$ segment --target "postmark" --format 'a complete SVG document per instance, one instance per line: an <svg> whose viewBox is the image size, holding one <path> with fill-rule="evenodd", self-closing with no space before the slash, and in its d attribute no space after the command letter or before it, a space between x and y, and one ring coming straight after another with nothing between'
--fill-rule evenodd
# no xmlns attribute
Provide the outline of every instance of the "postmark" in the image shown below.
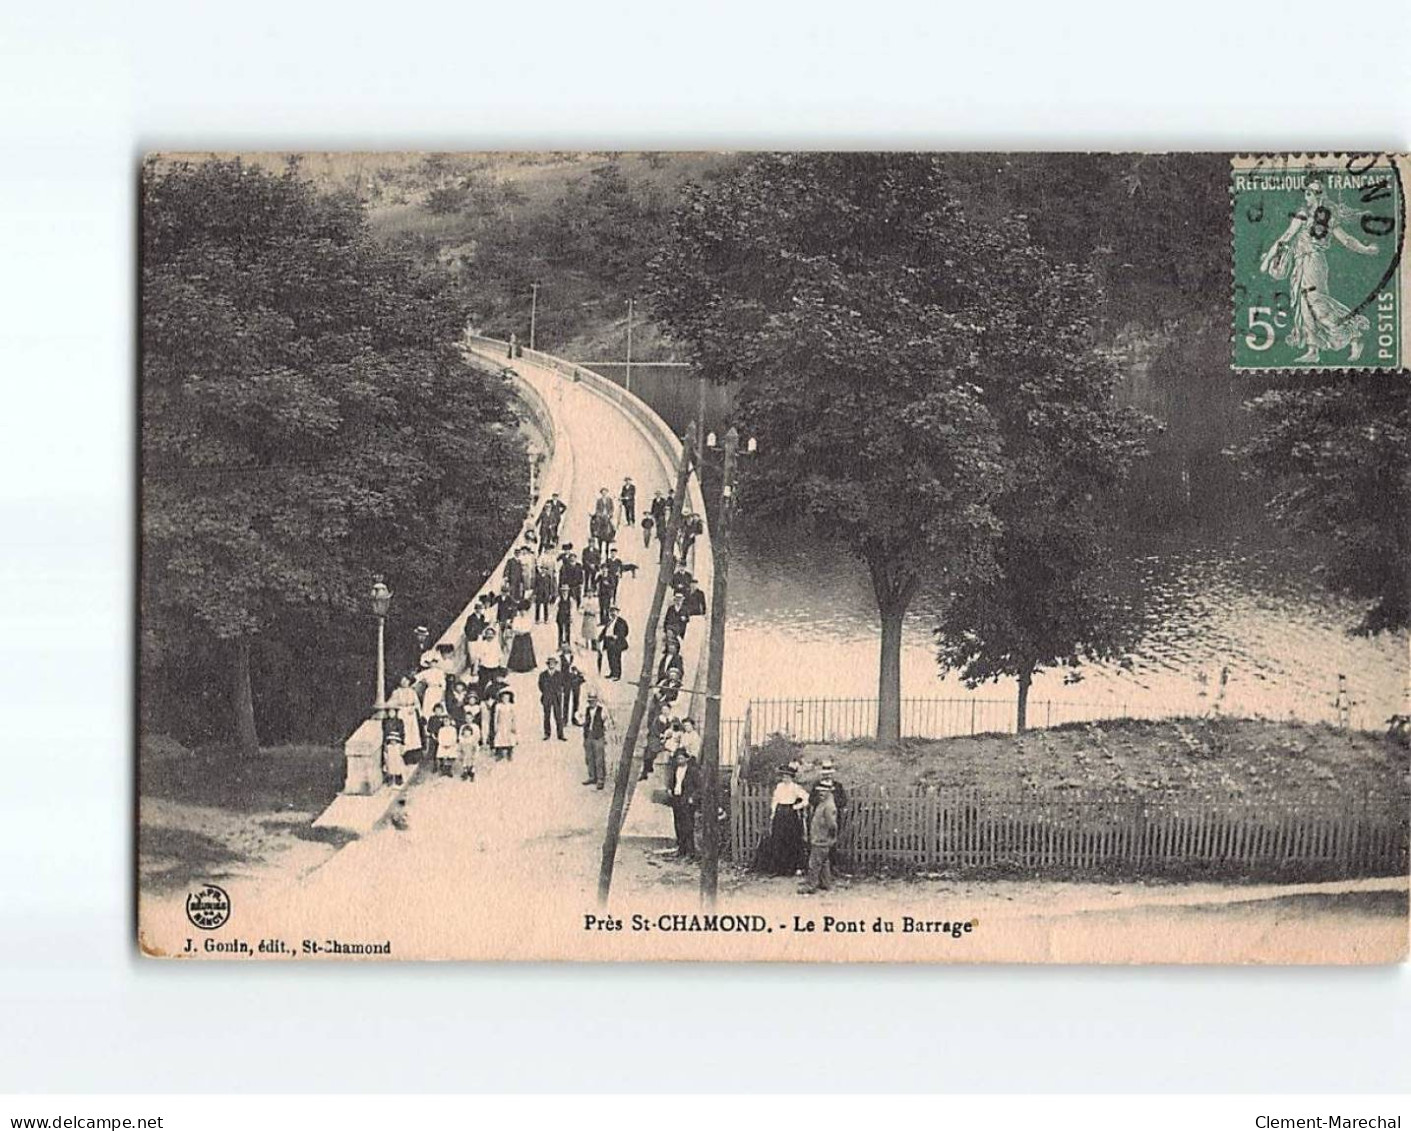
<svg viewBox="0 0 1411 1131"><path fill-rule="evenodd" d="M1407 261L1405 192L1411 161L1406 155L1366 153L1233 157L1231 166L1233 292L1232 367L1237 370L1400 370L1411 352L1411 322L1405 310L1411 285Z"/></svg>
<svg viewBox="0 0 1411 1131"><path fill-rule="evenodd" d="M186 916L193 925L202 930L217 930L229 920L231 912L230 898L224 889L214 884L207 883L189 892L186 899Z"/></svg>

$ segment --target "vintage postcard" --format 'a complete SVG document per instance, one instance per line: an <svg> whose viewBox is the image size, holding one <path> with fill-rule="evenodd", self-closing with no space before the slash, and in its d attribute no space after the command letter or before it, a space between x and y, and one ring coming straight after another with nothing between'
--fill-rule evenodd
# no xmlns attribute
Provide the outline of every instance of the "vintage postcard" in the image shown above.
<svg viewBox="0 0 1411 1131"><path fill-rule="evenodd" d="M1405 195L1411 160L1395 153L542 153L157 153L140 163L140 724L137 757L137 936L143 955L194 959L1178 963L1389 963L1407 958L1411 818L1411 326Z"/></svg>

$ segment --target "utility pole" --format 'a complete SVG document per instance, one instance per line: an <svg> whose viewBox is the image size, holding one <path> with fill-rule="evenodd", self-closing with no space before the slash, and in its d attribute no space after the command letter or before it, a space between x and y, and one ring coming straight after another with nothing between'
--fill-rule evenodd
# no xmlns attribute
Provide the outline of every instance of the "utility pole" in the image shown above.
<svg viewBox="0 0 1411 1131"><path fill-rule="evenodd" d="M629 297L628 304L626 357L626 370L625 383L626 391L631 392L632 341L633 317L633 299Z"/></svg>
<svg viewBox="0 0 1411 1131"><path fill-rule="evenodd" d="M674 503L667 529L659 544L659 569L650 612L642 633L642 667L632 711L624 738L622 751L616 770L613 795L603 844L598 889L599 905L605 907L610 893L616 853L625 816L635 785L636 775L633 757L653 685L656 636L666 592L675 567L675 548L687 485L696 450L696 430L693 422L687 429L673 495Z"/></svg>
<svg viewBox="0 0 1411 1131"><path fill-rule="evenodd" d="M714 562L712 601L710 615L707 693L702 751L703 801L703 846L700 880L701 903L708 911L714 908L718 891L719 833L719 777L721 725L721 698L723 679L731 525L733 516L735 467L739 437L737 429L732 426L725 435L721 501L712 530L712 547Z"/></svg>
<svg viewBox="0 0 1411 1131"><path fill-rule="evenodd" d="M540 286L536 281L530 284L532 289L531 308L530 345L531 350L535 350L536 332L537 304L537 292Z"/></svg>

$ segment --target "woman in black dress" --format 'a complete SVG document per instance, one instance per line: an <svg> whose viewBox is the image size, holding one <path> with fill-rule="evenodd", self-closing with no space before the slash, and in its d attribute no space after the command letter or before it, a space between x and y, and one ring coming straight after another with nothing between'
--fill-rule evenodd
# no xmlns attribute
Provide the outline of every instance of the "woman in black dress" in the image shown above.
<svg viewBox="0 0 1411 1131"><path fill-rule="evenodd" d="M807 863L808 854L805 821L808 808L808 794L796 781L797 763L779 766L777 783L771 799L770 829L762 839L755 857L754 870L771 875L786 876L801 874Z"/></svg>

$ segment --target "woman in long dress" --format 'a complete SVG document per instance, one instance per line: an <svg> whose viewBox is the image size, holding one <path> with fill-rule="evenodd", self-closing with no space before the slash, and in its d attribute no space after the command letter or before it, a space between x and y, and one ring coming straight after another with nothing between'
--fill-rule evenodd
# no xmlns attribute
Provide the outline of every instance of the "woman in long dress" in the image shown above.
<svg viewBox="0 0 1411 1131"><path fill-rule="evenodd" d="M419 680L423 685L421 705L421 714L424 719L429 719L438 705L444 703L446 688L446 673L439 661L439 657L435 651L428 651L422 654L420 665Z"/></svg>
<svg viewBox="0 0 1411 1131"><path fill-rule="evenodd" d="M755 870L777 876L790 876L800 873L807 864L807 850L805 830L805 817L808 807L808 793L796 782L797 764L791 763L779 767L777 783L771 799L770 828L760 843L754 863Z"/></svg>
<svg viewBox="0 0 1411 1131"><path fill-rule="evenodd" d="M1304 190L1304 207L1295 212L1288 227L1261 259L1261 270L1277 279L1288 273L1292 323L1286 342L1306 350L1297 360L1301 362L1318 361L1320 351L1349 349L1348 361L1356 361L1362 353L1364 337L1371 327L1368 318L1335 299L1330 292L1327 253L1330 238L1359 255L1376 255L1378 245L1362 242L1345 231L1342 225L1353 213L1342 204L1325 202L1323 182L1312 178Z"/></svg>
<svg viewBox="0 0 1411 1131"><path fill-rule="evenodd" d="M531 632L532 626L528 610L520 610L515 617L513 628L513 639L509 653L507 667L512 671L522 673L532 671L538 666Z"/></svg>
<svg viewBox="0 0 1411 1131"><path fill-rule="evenodd" d="M412 686L410 677L404 676L388 698L388 706L394 711L401 722L403 737L403 749L407 752L420 751L423 746L417 696Z"/></svg>

